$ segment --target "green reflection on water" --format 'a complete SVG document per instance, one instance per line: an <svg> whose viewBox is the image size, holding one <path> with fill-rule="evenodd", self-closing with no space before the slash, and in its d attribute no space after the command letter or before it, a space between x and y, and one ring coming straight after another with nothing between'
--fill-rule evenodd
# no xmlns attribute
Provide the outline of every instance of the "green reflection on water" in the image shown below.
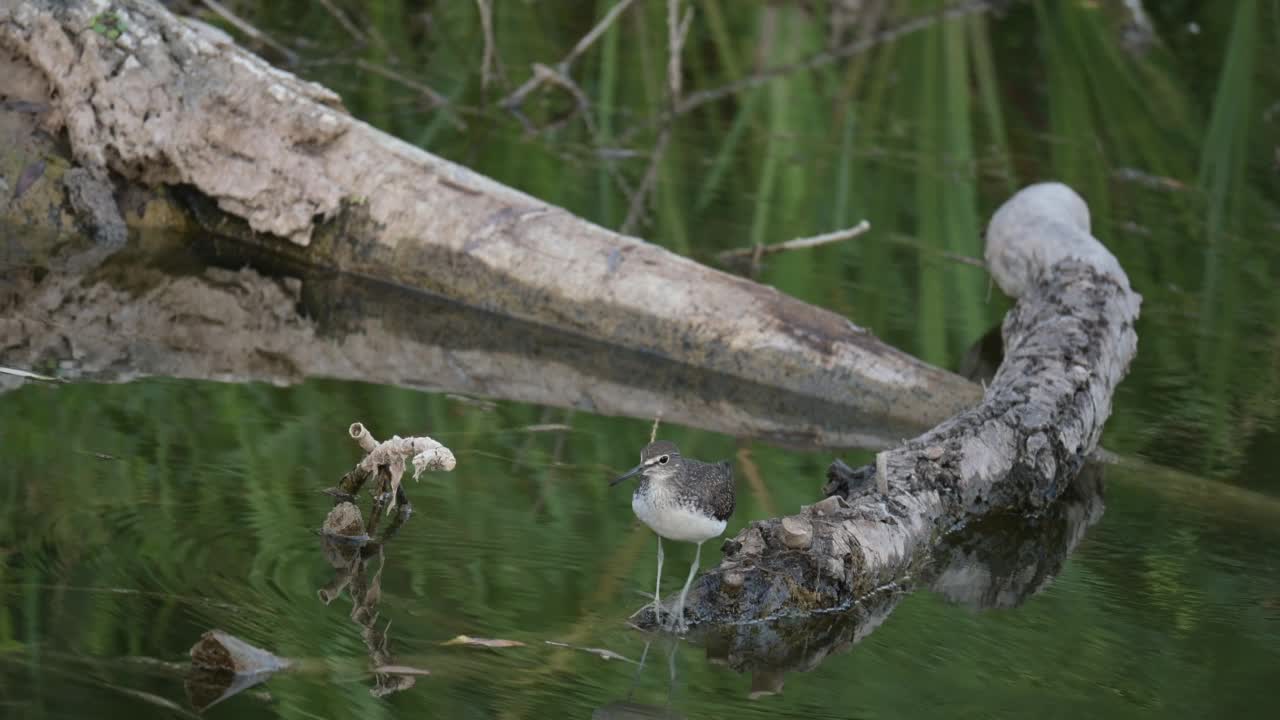
<svg viewBox="0 0 1280 720"><path fill-rule="evenodd" d="M1106 514L1051 584L1018 608L975 612L923 591L906 597L880 628L855 648L803 673L786 675L783 694L750 702L749 691L775 685L709 662L700 648L683 642L675 652L676 684L669 688L665 641L658 639L634 689L635 666L544 644L548 640L604 648L638 660L645 638L622 623L644 600L654 568L653 536L633 519L625 493L610 493L605 482L647 439L649 424L499 403L493 411L440 396L358 384L313 381L293 388L155 380L121 385L30 386L7 395L1 415L6 455L0 638L3 697L40 718L95 707L101 715L147 713L148 705L114 687L141 690L183 702L180 682L120 656L177 660L204 629L217 626L304 664L264 686L272 701L251 692L218 706L213 713L294 716L428 711L445 717L582 717L612 701L627 699L674 707L689 717L1020 714L1041 705L1089 715L1202 717L1230 706L1246 714L1271 696L1267 679L1280 645L1275 510L1251 516L1229 505L1190 503L1149 489L1127 469L1110 469ZM394 662L431 670L414 688L379 701L371 697L367 650L344 595L326 607L315 594L333 576L314 534L332 503L316 491L333 483L359 456L343 437L347 420L361 417L380 433L423 429L452 447L460 462L453 474L435 473L408 487L416 511L383 552L377 628L386 629ZM827 456L753 447L769 500L746 487L730 533L752 519L811 501ZM732 440L670 426L664 433L703 458L733 456ZM438 645L459 634L520 640L529 646L496 651ZM690 547L669 547L669 586L691 558ZM521 430L549 419L570 426L562 435Z"/></svg>

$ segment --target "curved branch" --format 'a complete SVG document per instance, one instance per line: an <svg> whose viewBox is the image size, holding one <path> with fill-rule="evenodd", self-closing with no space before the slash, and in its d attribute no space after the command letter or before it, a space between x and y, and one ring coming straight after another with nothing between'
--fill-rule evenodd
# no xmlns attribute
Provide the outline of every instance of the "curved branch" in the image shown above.
<svg viewBox="0 0 1280 720"><path fill-rule="evenodd" d="M1043 511L1059 496L1097 445L1113 396L1136 351L1135 323L1141 302L1115 258L1090 234L1088 209L1076 193L1060 184L1043 184L1020 191L997 212L987 232L986 260L1001 288L1019 300L1002 326L1007 354L980 405L893 449L880 453L875 466L852 471L838 461L829 472L828 497L794 515L751 523L725 545L723 563L696 581L686 608L694 622L728 623L810 611L839 609L916 573L943 535L998 510Z"/></svg>

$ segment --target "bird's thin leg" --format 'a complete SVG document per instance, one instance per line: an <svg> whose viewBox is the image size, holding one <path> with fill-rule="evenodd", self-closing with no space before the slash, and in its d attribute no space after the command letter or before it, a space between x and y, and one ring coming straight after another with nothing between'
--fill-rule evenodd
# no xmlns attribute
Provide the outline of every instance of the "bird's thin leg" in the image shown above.
<svg viewBox="0 0 1280 720"><path fill-rule="evenodd" d="M695 559L692 565L686 582L681 592L675 614L675 627L679 630L683 630L686 626L684 620L684 607L688 591L699 567L700 561L700 553L702 542L698 542L695 554Z"/></svg>
<svg viewBox="0 0 1280 720"><path fill-rule="evenodd" d="M661 577L664 555L661 536L658 536L657 565L657 575L655 583L654 606L654 615L655 623L661 623L661 612L660 593Z"/></svg>
<svg viewBox="0 0 1280 720"><path fill-rule="evenodd" d="M626 701L630 702L633 696L637 686L651 645L651 641L646 641L645 645L629 690Z"/></svg>

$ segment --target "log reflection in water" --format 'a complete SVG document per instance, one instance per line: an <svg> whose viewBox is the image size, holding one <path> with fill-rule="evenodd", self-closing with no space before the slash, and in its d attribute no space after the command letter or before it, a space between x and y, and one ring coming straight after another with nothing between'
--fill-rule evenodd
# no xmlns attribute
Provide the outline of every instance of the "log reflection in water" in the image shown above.
<svg viewBox="0 0 1280 720"><path fill-rule="evenodd" d="M13 293L0 292L0 365L19 368L56 367L63 377L111 381L160 376L289 384L311 377L338 378L584 410L592 413L650 419L659 415L669 422L797 448L884 448L924 429L925 418L914 424L894 417L889 406L874 414L841 402L674 361L494 314L387 284L303 267L214 240L148 235L105 257L91 249L63 246L24 249L31 272L15 270ZM0 392L22 383L0 375ZM710 348L712 355L743 351Z"/></svg>
<svg viewBox="0 0 1280 720"><path fill-rule="evenodd" d="M847 651L877 629L909 593L920 588L932 590L951 602L978 610L1015 608L1049 585L1090 528L1103 516L1103 465L1092 464L1085 467L1056 503L1037 516L993 516L949 536L912 584L879 589L847 611L786 618L770 622L729 625L708 628L704 637L708 661L752 676L752 697L781 692L787 673L812 671L829 655Z"/></svg>

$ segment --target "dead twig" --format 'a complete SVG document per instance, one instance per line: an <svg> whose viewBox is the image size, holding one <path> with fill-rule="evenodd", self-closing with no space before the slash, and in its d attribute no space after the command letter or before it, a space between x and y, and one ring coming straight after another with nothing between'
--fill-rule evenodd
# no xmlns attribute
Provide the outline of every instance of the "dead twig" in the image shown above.
<svg viewBox="0 0 1280 720"><path fill-rule="evenodd" d="M397 436L382 442L377 441L362 424L357 422L349 426L350 437L367 453L354 472L370 478L383 468L389 475L389 492L391 498L387 511L391 511L397 505L402 476L407 462L413 464L415 480L424 470L451 471L456 465L456 460L451 450L433 439L425 436L404 438Z"/></svg>
<svg viewBox="0 0 1280 720"><path fill-rule="evenodd" d="M919 16L865 37L861 37L845 45L820 51L800 61L761 69L744 78L713 88L697 91L689 94L649 126L669 124L674 118L687 114L703 106L760 86L779 78L798 72L820 68L936 25L942 22L990 10L992 0L968 0L932 13ZM621 139L628 140L634 133L644 130L642 126L634 128Z"/></svg>
<svg viewBox="0 0 1280 720"><path fill-rule="evenodd" d="M319 4L349 33L356 42L363 46L370 44L370 36L356 26L346 14L330 0L318 0Z"/></svg>
<svg viewBox="0 0 1280 720"><path fill-rule="evenodd" d="M289 65L296 65L298 61L297 54L238 16L216 0L202 0L203 5L235 27L241 32L255 41L267 46L281 54Z"/></svg>
<svg viewBox="0 0 1280 720"><path fill-rule="evenodd" d="M554 68L559 75L567 77L573 63L600 38L603 34L635 0L620 0L617 4L592 28ZM545 82L547 76L538 74L535 64L533 75L501 102L501 106L513 112L517 111L527 96Z"/></svg>
<svg viewBox="0 0 1280 720"><path fill-rule="evenodd" d="M427 98L433 108L447 108L450 104L449 99L434 89L420 82L396 72L387 67L370 62L364 59L357 59L354 64L361 69L381 76L418 92ZM452 124L459 130L466 128L466 124L457 114L450 111Z"/></svg>
<svg viewBox="0 0 1280 720"><path fill-rule="evenodd" d="M40 374L20 369L0 366L0 375L7 375L24 379L29 380L52 383L63 383L68 382L64 379Z"/></svg>
<svg viewBox="0 0 1280 720"><path fill-rule="evenodd" d="M987 270L986 263L980 259L948 251L943 251L921 242L914 238L895 233L888 236L889 240L897 244L907 246L926 253L935 254L946 260Z"/></svg>
<svg viewBox="0 0 1280 720"><path fill-rule="evenodd" d="M670 125L661 130L640 185L636 192L632 194L626 218L620 228L620 232L624 234L630 234L638 224L647 198L656 182L656 178L659 164L670 138Z"/></svg>
<svg viewBox="0 0 1280 720"><path fill-rule="evenodd" d="M669 107L675 108L679 103L682 89L682 77L681 56L684 43L692 21L693 9L689 9L680 20L679 0L667 0L668 49L668 93ZM631 197L627 215L620 229L623 234L630 234L637 226L642 216L646 202L656 182L659 167L670 139L672 123L666 122L661 128L640 186Z"/></svg>
<svg viewBox="0 0 1280 720"><path fill-rule="evenodd" d="M717 259L723 263L739 260L750 256L755 264L761 257L781 252L812 248L856 237L865 233L871 229L870 223L865 219L854 226L843 230L808 237L798 238L779 243L767 245L760 244L750 247L730 249L717 254Z"/></svg>
<svg viewBox="0 0 1280 720"><path fill-rule="evenodd" d="M821 51L803 60L785 65L762 69L747 77L719 87L692 93L673 109L674 114L683 115L701 106L761 85L774 79L800 71L816 69L853 55L859 54L880 45L933 26L939 23L989 9L990 0L969 0L934 13L923 15L877 33L869 38L861 38L843 46Z"/></svg>

